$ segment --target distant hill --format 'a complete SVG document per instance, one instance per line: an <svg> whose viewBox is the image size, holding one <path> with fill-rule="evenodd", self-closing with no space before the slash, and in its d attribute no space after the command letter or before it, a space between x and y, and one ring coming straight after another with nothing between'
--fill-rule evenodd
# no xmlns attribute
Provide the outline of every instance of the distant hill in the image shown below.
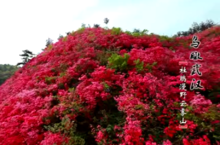
<svg viewBox="0 0 220 145"><path fill-rule="evenodd" d="M11 77L18 68L19 67L13 66L15 65L4 64L0 64L0 85L4 83L7 79Z"/></svg>

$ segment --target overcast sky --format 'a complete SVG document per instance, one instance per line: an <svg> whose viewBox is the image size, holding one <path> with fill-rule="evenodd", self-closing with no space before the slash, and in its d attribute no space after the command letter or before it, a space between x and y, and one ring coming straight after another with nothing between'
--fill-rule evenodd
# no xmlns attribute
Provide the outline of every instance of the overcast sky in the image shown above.
<svg viewBox="0 0 220 145"><path fill-rule="evenodd" d="M109 28L116 27L120 27L124 30L133 31L134 27L141 30L148 29L150 33L152 32L158 34L171 36L179 31L186 31L191 26L193 22L200 22L210 19L217 23L220 23L220 16L219 18L220 10L219 8L220 4L220 0L0 0L0 64L9 64L16 65L17 63L22 61L20 55L25 48L36 54L40 53L45 47L47 38L51 38L55 43L60 35L66 35L66 32L71 32L80 28L82 23L89 24L92 26L95 24L100 24L101 28L105 26L103 19L107 17L110 20L108 26Z"/></svg>

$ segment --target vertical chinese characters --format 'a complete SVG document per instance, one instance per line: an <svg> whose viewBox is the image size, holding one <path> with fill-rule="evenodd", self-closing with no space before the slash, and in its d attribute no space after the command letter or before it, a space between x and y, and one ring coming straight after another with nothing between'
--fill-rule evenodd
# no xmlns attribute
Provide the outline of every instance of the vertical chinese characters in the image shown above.
<svg viewBox="0 0 220 145"><path fill-rule="evenodd" d="M190 90L196 90L201 89L204 87L201 84L201 80L197 80L194 78L193 78L190 85ZM193 66L191 70L191 74L189 75L193 76L195 75L202 76L202 74L199 70L200 67L202 67L202 65L197 63L194 65ZM196 51L192 52L191 51L190 58L190 59L195 61L204 59L201 56L200 58L200 53ZM198 49L198 48L201 43L198 39L198 37L194 35L192 41L192 42L190 46L196 49Z"/></svg>
<svg viewBox="0 0 220 145"><path fill-rule="evenodd" d="M180 122L180 124L179 128L187 128L187 124L186 126L187 121L184 118L185 112L185 108L183 108L187 106L187 104L185 100L187 94L186 85L186 76L185 74L187 73L186 68L187 62L185 61L183 61L178 64L181 65L180 72L181 73L180 80L182 82L179 87L180 91L180 97L182 100L180 104L181 108L182 107L180 111L182 119ZM190 90L196 90L201 89L203 88L201 80L197 80L194 78L193 78L190 85ZM199 69L203 66L201 64L195 63L192 67L190 75L193 76L195 75L202 76L202 71L201 73ZM198 51L194 51L192 52L191 53L189 59L194 61L201 60L203 59ZM192 39L192 42L190 46L194 48L194 49L198 49L201 43L198 38L198 37L194 35Z"/></svg>
<svg viewBox="0 0 220 145"><path fill-rule="evenodd" d="M180 91L180 97L181 99L185 99L186 95L187 95L186 90L187 92L186 87L186 79L187 81L186 77L186 73L187 73L185 65L187 65L187 62L180 62L179 64L184 66L181 66L180 73L181 73L180 80L182 82L179 87ZM180 122L181 125L178 127L183 128L187 128L187 126L183 124L186 124L187 121L184 120L184 116L186 113L185 114L185 109L184 107L188 104L184 101L186 100L182 100L180 104L181 104L181 108L182 107L180 111L181 113L182 120Z"/></svg>

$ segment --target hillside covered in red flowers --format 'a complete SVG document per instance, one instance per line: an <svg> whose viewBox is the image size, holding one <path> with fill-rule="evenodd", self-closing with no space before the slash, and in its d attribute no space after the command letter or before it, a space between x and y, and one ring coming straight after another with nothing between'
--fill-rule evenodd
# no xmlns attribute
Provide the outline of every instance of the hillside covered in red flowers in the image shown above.
<svg viewBox="0 0 220 145"><path fill-rule="evenodd" d="M190 47L193 36L171 38L152 34L123 32L118 28L109 29L97 28L82 28L77 31L72 33L47 47L44 51L21 68L9 79L0 87L0 145L77 145L119 145L212 145L210 144L220 145L220 27L214 27L197 34L196 34L201 42L200 46L196 51L200 52L202 59L198 62L203 66L199 68L203 76L190 76L190 69L196 63L189 59L190 53L196 49ZM187 73L187 79L186 83L187 93L185 100L188 105L186 108L187 112L185 116L188 126L187 130L178 128L181 119L180 110L180 103L181 99L179 94L180 74L180 67L179 62L184 60L189 62L186 67ZM200 79L202 83L203 89L199 90L190 90L190 84L193 78ZM196 95L196 91L201 93Z"/></svg>

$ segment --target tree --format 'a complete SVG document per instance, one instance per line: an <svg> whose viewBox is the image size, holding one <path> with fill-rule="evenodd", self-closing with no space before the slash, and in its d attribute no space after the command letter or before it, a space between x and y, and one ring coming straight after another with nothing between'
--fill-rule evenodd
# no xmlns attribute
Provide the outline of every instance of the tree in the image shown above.
<svg viewBox="0 0 220 145"><path fill-rule="evenodd" d="M191 29L190 27L188 31L176 32L178 33L174 36L178 36L178 37L191 35L195 33L200 32L212 27L218 25L211 20L207 20L206 22L202 22L199 24L195 22L192 24Z"/></svg>
<svg viewBox="0 0 220 145"><path fill-rule="evenodd" d="M109 20L108 18L105 18L104 21L105 24L108 24Z"/></svg>
<svg viewBox="0 0 220 145"><path fill-rule="evenodd" d="M61 35L59 35L58 40L63 38L63 36Z"/></svg>
<svg viewBox="0 0 220 145"><path fill-rule="evenodd" d="M218 25L216 24L211 20L207 20L206 24L208 28L212 27L213 26Z"/></svg>
<svg viewBox="0 0 220 145"><path fill-rule="evenodd" d="M135 28L133 31L133 33L140 33L140 30Z"/></svg>
<svg viewBox="0 0 220 145"><path fill-rule="evenodd" d="M53 40L49 38L46 40L46 47L47 47L53 43Z"/></svg>
<svg viewBox="0 0 220 145"><path fill-rule="evenodd" d="M22 56L23 62L17 63L17 65L15 66L24 65L30 60L34 57L34 55L31 51L27 50L23 50L23 54L19 55Z"/></svg>
<svg viewBox="0 0 220 145"><path fill-rule="evenodd" d="M98 24L94 24L94 28L99 28L101 26Z"/></svg>
<svg viewBox="0 0 220 145"><path fill-rule="evenodd" d="M83 22L81 26L83 28L85 28L86 26Z"/></svg>

